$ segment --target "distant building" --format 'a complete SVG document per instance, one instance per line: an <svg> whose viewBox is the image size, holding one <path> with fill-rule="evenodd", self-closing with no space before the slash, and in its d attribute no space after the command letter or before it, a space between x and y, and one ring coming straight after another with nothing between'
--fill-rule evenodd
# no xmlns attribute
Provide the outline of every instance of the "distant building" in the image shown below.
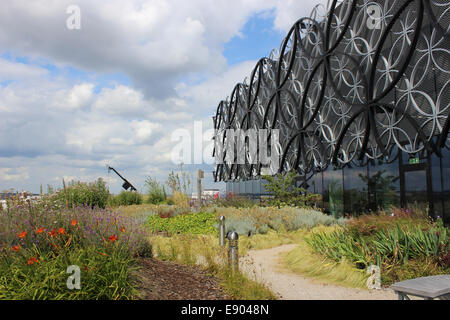
<svg viewBox="0 0 450 320"><path fill-rule="evenodd" d="M220 190L218 189L204 189L202 192L202 199L211 199L216 198L220 196ZM191 197L192 200L197 200L198 198L197 194L198 193L194 192Z"/></svg>
<svg viewBox="0 0 450 320"><path fill-rule="evenodd" d="M19 193L4 193L0 194L0 202L3 209L5 210L8 208L7 205L7 199L11 199L11 198L19 196L20 200L31 201L38 201L41 197L40 195L31 193L26 191Z"/></svg>

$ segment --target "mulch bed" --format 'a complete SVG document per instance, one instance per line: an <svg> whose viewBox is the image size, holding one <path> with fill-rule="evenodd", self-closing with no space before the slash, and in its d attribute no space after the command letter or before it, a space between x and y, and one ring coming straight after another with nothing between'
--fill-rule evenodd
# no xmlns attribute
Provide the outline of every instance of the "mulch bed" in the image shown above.
<svg viewBox="0 0 450 320"><path fill-rule="evenodd" d="M148 258L141 260L140 281L140 287L141 299L146 300L228 300L231 298L225 294L217 279L209 275L204 271L197 267L192 267Z"/></svg>

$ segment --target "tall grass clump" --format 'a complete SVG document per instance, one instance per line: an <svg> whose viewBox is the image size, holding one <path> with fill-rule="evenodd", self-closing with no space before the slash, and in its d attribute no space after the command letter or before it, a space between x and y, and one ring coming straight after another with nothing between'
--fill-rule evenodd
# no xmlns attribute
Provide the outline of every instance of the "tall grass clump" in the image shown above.
<svg viewBox="0 0 450 320"><path fill-rule="evenodd" d="M143 202L143 197L140 193L132 191L122 191L119 195L111 196L108 202L109 205L114 207L118 206L122 206L141 205Z"/></svg>
<svg viewBox="0 0 450 320"><path fill-rule="evenodd" d="M94 207L105 208L109 199L110 195L105 182L100 178L94 182L87 183L71 181L67 187L63 179L63 189L57 191L53 198L57 199L62 206L63 205L69 208L73 208L79 206L88 206L94 208Z"/></svg>
<svg viewBox="0 0 450 320"><path fill-rule="evenodd" d="M18 201L8 206L8 210L0 210L0 299L133 299L137 293L133 273L137 267L137 257L151 255L151 248L145 237L145 232L132 218L123 217L109 209L82 207L65 208L60 206L57 201L45 198L39 203L33 203ZM69 290L65 284L69 275L65 272L70 265L80 266L81 272L81 290Z"/></svg>
<svg viewBox="0 0 450 320"><path fill-rule="evenodd" d="M167 197L164 186L160 184L157 180L150 177L148 177L145 182L145 186L147 190L147 203L150 204L154 204L156 205L162 203L166 200Z"/></svg>
<svg viewBox="0 0 450 320"><path fill-rule="evenodd" d="M314 232L305 240L315 252L335 261L346 259L362 269L373 264L380 266L383 271L385 283L401 280L405 280L406 274L402 274L402 270L409 270L408 275L422 276L450 272L450 265L445 262L445 258L450 250L450 231L442 225L442 222L432 223L425 220L419 220L412 224L413 220L404 217L396 219L388 216L379 216L377 217L363 217L361 221L352 221L347 226L329 233L321 232ZM424 266L428 264L428 268L420 268L421 263ZM412 267L415 271L411 271L411 265ZM368 220L372 223L367 224Z"/></svg>
<svg viewBox="0 0 450 320"><path fill-rule="evenodd" d="M174 205L179 207L188 208L190 207L190 200L188 196L184 193L176 191L175 191L172 196L171 200L173 201Z"/></svg>
<svg viewBox="0 0 450 320"><path fill-rule="evenodd" d="M368 276L364 270L358 269L356 267L353 263L345 259L337 261L322 256L318 254L309 246L303 241L297 243L296 248L289 252L285 253L282 257L282 262L289 270L312 278L319 282L355 288L365 289Z"/></svg>

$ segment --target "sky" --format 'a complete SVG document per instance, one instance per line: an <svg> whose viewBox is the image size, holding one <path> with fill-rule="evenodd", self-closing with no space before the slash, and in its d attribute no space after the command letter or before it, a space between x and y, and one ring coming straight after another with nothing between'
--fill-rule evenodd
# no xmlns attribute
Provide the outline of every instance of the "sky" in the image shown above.
<svg viewBox="0 0 450 320"><path fill-rule="evenodd" d="M309 15L315 4L326 4L324 0L137 0L4 0L0 5L0 191L11 189L38 193L42 184L45 192L48 184L59 189L63 181L93 181L100 177L105 179L112 193L120 192L122 181L107 169L107 165L114 167L141 191L145 193L145 181L148 175L164 184L170 171L180 169L172 160L172 153L178 142L173 139L174 132L183 129L193 133L195 122L201 123L205 148L211 143L206 133L212 129L212 118L219 102L228 96L236 84L249 76L257 61L279 47L283 38L298 19ZM202 165L184 164L183 169L194 174L199 167L205 171L204 187L223 189L225 185L213 183L211 159L205 158ZM77 5L81 12L79 28L68 28L67 21L73 22L73 11L67 12L69 5Z"/></svg>

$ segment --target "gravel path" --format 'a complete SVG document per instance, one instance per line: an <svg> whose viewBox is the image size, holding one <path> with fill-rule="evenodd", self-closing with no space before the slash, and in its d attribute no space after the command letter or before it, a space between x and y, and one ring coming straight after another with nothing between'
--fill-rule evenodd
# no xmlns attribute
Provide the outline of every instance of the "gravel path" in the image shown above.
<svg viewBox="0 0 450 320"><path fill-rule="evenodd" d="M252 278L267 285L280 299L287 300L394 300L398 298L393 291L388 289L376 290L365 290L341 287L333 285L318 284L312 280L282 269L279 263L279 254L291 251L297 246L294 244L263 250L249 251L247 256L241 258L240 267L242 271Z"/></svg>

